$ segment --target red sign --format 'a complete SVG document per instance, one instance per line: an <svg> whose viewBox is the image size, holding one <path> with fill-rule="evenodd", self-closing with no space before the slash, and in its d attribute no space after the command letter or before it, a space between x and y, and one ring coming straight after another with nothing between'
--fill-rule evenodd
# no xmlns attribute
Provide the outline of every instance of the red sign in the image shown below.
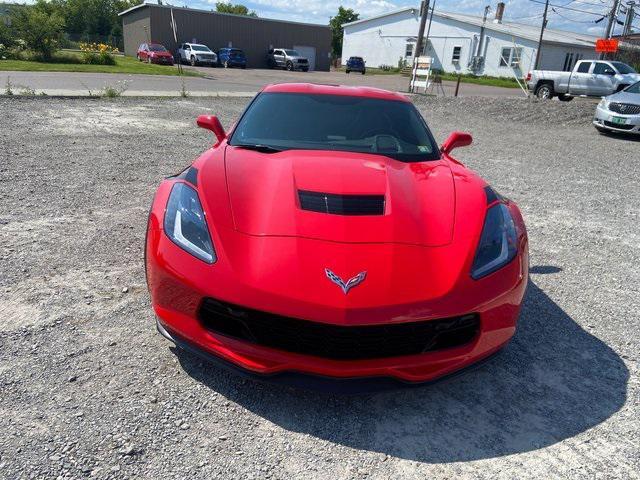
<svg viewBox="0 0 640 480"><path fill-rule="evenodd" d="M601 53L613 53L617 52L618 48L618 43L619 43L617 39L597 39L595 47L595 51Z"/></svg>

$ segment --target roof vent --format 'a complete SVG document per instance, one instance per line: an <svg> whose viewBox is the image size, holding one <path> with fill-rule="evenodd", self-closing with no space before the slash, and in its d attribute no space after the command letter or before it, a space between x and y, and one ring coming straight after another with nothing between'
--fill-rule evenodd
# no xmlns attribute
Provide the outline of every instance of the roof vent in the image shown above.
<svg viewBox="0 0 640 480"><path fill-rule="evenodd" d="M329 214L362 216L363 215L384 215L385 199L384 195L344 195L298 190L301 209L310 211Z"/></svg>

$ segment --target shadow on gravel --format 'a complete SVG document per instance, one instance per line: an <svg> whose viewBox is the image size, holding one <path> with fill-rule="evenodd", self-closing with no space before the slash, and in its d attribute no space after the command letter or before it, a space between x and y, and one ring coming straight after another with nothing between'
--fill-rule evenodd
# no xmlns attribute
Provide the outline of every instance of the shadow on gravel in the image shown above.
<svg viewBox="0 0 640 480"><path fill-rule="evenodd" d="M576 435L606 420L624 405L629 372L617 354L603 342L583 329L534 283L530 282L517 334L503 353L482 367L445 382L423 387L365 396L329 396L244 380L215 367L186 352L175 350L181 365L190 376L252 412L285 429L310 435L337 444L421 462L437 463L475 460L501 456L542 448Z"/></svg>

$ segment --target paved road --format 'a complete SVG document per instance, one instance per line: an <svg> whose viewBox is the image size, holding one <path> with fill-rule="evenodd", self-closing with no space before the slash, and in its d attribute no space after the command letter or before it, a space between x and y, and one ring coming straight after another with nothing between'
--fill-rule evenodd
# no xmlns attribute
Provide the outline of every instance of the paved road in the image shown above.
<svg viewBox="0 0 640 480"><path fill-rule="evenodd" d="M290 72L278 70L246 69L248 70L196 67L195 69L205 74L206 78L184 77L185 90L192 96L210 95L251 96L265 85L272 83L298 81L352 85L363 85L398 91L407 92L408 78L398 75L373 75L347 74L340 72ZM182 88L182 79L174 76L51 72L0 72L0 87L4 90L9 79L16 93L27 88L50 95L82 95L97 94L107 86L126 88L123 95L141 95L156 96L178 95ZM514 97L523 96L521 90L469 84L461 84L459 96ZM445 96L452 96L455 88L455 82L444 82L444 92Z"/></svg>

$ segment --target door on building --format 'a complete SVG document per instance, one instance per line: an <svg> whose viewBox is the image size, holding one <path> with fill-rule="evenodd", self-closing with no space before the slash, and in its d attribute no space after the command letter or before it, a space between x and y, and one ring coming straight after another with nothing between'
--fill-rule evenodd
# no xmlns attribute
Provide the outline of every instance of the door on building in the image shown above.
<svg viewBox="0 0 640 480"><path fill-rule="evenodd" d="M309 70L311 71L315 70L316 56L316 48L311 46L305 46L293 45L293 49L298 51L301 55L307 58L309 62Z"/></svg>

